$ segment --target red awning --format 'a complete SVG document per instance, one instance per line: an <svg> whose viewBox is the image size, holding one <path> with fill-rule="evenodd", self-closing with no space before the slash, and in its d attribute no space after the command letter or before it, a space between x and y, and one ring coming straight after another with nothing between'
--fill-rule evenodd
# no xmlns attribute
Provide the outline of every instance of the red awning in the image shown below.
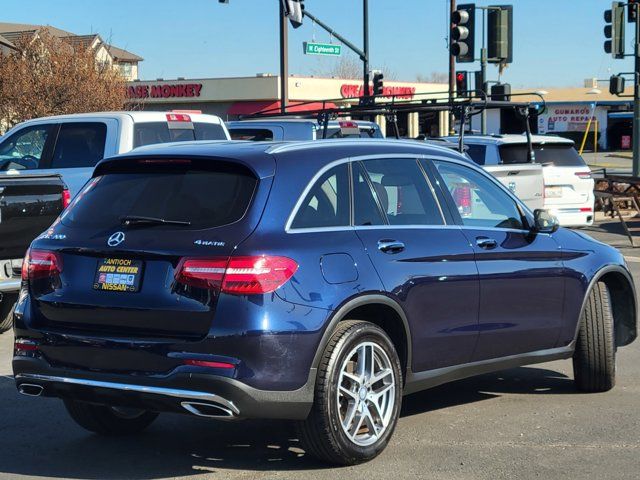
<svg viewBox="0 0 640 480"><path fill-rule="evenodd" d="M249 115L264 112L266 112L275 114L280 113L280 101L273 102L265 101L245 101L241 102L234 102L228 110L227 115ZM292 112L303 112L317 110L324 108L336 108L336 104L329 102L325 103L319 102L313 102L301 105L294 102L292 105L288 105L287 111Z"/></svg>

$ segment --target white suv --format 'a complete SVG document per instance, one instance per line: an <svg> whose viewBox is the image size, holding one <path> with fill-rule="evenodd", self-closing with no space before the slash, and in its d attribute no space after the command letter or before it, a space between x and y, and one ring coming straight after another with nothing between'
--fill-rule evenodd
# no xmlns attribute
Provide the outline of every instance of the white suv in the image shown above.
<svg viewBox="0 0 640 480"><path fill-rule="evenodd" d="M557 136L533 135L532 140L536 163L542 164L545 187L544 207L557 217L562 226L583 226L592 224L594 217L594 182L589 168L574 147L574 141ZM465 136L465 143L469 148L467 152L474 162L480 165L498 165L521 164L527 162L527 139L525 135L511 135L479 136Z"/></svg>

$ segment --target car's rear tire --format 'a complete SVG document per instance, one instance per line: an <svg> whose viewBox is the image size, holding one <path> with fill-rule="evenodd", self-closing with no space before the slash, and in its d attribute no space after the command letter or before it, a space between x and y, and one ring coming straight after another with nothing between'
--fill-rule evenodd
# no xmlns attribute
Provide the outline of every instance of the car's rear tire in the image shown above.
<svg viewBox="0 0 640 480"><path fill-rule="evenodd" d="M398 421L402 396L402 369L394 345L384 331L372 323L361 321L346 321L339 323L325 349L319 365L316 379L314 403L308 418L299 424L300 437L306 452L325 462L342 465L351 465L371 460L383 451L390 439Z"/></svg>
<svg viewBox="0 0 640 480"><path fill-rule="evenodd" d="M75 400L65 399L64 403L67 410L74 421L87 430L101 435L112 436L130 435L140 432L146 428L158 417L158 413L142 410L126 409L92 404Z"/></svg>
<svg viewBox="0 0 640 480"><path fill-rule="evenodd" d="M3 295L0 304L0 334L5 332L12 328L13 324L13 310L18 297L18 293L9 293Z"/></svg>
<svg viewBox="0 0 640 480"><path fill-rule="evenodd" d="M575 382L578 389L585 392L602 392L610 390L615 384L616 362L616 352L614 328L614 324L608 288L603 282L598 282L593 287L590 293L580 319L580 325L573 360L573 365Z"/></svg>

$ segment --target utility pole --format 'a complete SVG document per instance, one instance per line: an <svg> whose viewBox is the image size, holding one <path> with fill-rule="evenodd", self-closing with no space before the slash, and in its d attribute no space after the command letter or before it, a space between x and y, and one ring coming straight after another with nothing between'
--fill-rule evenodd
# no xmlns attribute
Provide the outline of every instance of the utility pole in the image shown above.
<svg viewBox="0 0 640 480"><path fill-rule="evenodd" d="M363 0L363 29L364 35L363 44L364 58L363 62L364 66L364 72L363 79L364 85L364 90L363 90L365 98L370 97L369 81L370 83L369 64L369 32L368 9L368 0Z"/></svg>
<svg viewBox="0 0 640 480"><path fill-rule="evenodd" d="M487 97L489 94L487 84L487 77L486 73L487 67L487 51L485 39L486 21L486 9L482 9L482 32L481 55L481 89ZM487 130L487 116L486 109L483 109L481 115L481 134L486 136ZM475 88L478 89L477 85Z"/></svg>
<svg viewBox="0 0 640 480"><path fill-rule="evenodd" d="M455 57L451 53L451 37L448 40L449 64L449 104L452 105L454 100L455 80L455 69L456 71ZM455 120L453 108L449 108L449 135L455 135ZM452 16L456 9L456 0L450 0L450 10L449 19L450 17L449 35L450 37L451 32L455 25L451 21Z"/></svg>
<svg viewBox="0 0 640 480"><path fill-rule="evenodd" d="M288 24L283 3L279 1L279 17L280 39L280 93L281 113L286 113L286 110L288 102Z"/></svg>
<svg viewBox="0 0 640 480"><path fill-rule="evenodd" d="M640 15L640 3L634 3L633 7L635 10L635 18L634 61L634 105L633 128L633 148L632 175L636 177L640 176Z"/></svg>

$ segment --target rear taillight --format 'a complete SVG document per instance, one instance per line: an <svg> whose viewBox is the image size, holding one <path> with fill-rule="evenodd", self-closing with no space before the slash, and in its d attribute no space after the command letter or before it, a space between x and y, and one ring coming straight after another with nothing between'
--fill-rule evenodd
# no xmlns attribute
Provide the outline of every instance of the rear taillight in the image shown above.
<svg viewBox="0 0 640 480"><path fill-rule="evenodd" d="M38 351L39 345L36 341L22 338L19 338L14 340L14 353L23 352L33 352Z"/></svg>
<svg viewBox="0 0 640 480"><path fill-rule="evenodd" d="M62 193L62 202L63 210L67 208L69 205L71 201L71 196L70 191L66 188L65 188Z"/></svg>
<svg viewBox="0 0 640 480"><path fill-rule="evenodd" d="M298 268L297 263L288 257L270 256L240 256L242 257L199 259L186 258L181 261L177 269L176 280L180 283L201 288L218 289L225 293L242 295L271 293L284 284L294 275Z"/></svg>
<svg viewBox="0 0 640 480"><path fill-rule="evenodd" d="M592 173L589 171L584 171L582 172L575 172L575 175L579 177L581 179L591 179L592 177Z"/></svg>
<svg viewBox="0 0 640 480"><path fill-rule="evenodd" d="M53 277L59 275L62 271L62 262L61 258L57 253L45 250L29 249L24 258L22 268L22 281Z"/></svg>

